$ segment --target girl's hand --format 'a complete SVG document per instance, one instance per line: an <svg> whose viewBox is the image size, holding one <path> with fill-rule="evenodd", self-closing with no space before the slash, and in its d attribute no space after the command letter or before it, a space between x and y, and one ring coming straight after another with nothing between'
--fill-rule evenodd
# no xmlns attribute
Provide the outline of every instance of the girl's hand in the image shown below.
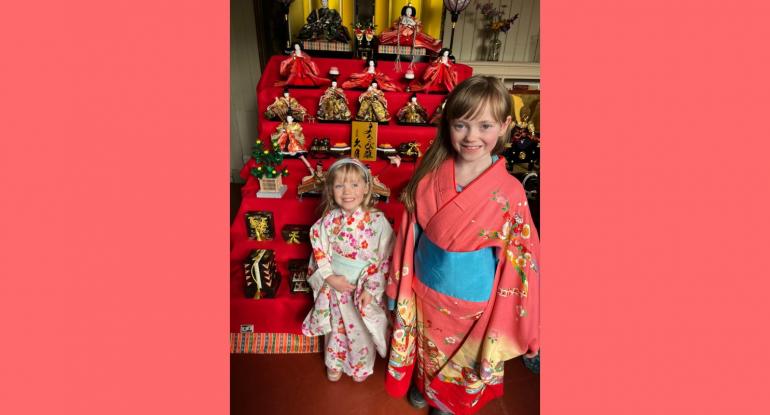
<svg viewBox="0 0 770 415"><path fill-rule="evenodd" d="M369 293L367 291L363 291L359 299L359 310L363 310L366 306L370 304L373 299L373 296Z"/></svg>
<svg viewBox="0 0 770 415"><path fill-rule="evenodd" d="M355 288L355 286L349 283L345 277L340 275L333 275L326 278L325 282L329 284L331 287L340 292L352 292Z"/></svg>

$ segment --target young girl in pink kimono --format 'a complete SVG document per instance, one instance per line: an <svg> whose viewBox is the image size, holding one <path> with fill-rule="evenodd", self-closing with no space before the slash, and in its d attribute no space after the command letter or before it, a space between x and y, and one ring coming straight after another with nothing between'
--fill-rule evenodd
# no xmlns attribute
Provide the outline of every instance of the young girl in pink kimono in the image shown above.
<svg viewBox="0 0 770 415"><path fill-rule="evenodd" d="M539 350L539 306L538 235L531 218L526 196L521 184L506 171L505 160L499 157L508 138L511 121L511 97L501 81L491 77L473 76L460 84L448 95L437 136L402 194L405 209L393 254L393 264L386 291L390 305L395 307L386 389L392 396L401 397L409 391L409 402L418 407L431 406L431 414L472 414L503 392L504 361L523 355L534 356Z"/></svg>
<svg viewBox="0 0 770 415"><path fill-rule="evenodd" d="M310 236L313 253L310 261L308 282L312 289L315 301L314 307L302 323L303 333L308 336L325 335L325 363L329 381L338 381L344 372L358 382L362 382L372 373L376 352L385 358L388 322L383 301L383 294L393 243L393 231L383 213L373 208L372 179L368 169L357 159L346 158L337 161L328 169L323 190L323 216L311 227Z"/></svg>

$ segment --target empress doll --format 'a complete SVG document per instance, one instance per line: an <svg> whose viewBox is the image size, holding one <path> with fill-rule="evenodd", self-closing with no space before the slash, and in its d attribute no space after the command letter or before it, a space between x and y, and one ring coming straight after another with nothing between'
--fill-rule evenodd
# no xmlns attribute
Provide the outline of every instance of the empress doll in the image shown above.
<svg viewBox="0 0 770 415"><path fill-rule="evenodd" d="M376 82L373 82L370 86L368 90L363 93L359 96L359 109L355 119L362 121L385 122L389 121L390 119L387 108L387 102L383 92L379 90Z"/></svg>
<svg viewBox="0 0 770 415"><path fill-rule="evenodd" d="M318 120L331 121L350 121L351 115L347 99L342 89L337 86L337 81L332 79L332 84L324 93L319 100L317 116Z"/></svg>
<svg viewBox="0 0 770 415"><path fill-rule="evenodd" d="M298 152L305 152L304 144L305 142L304 136L301 125L299 123L295 123L292 115L287 115L286 120L277 126L275 132L271 136L271 141L274 149L283 153L294 154Z"/></svg>
<svg viewBox="0 0 770 415"><path fill-rule="evenodd" d="M301 42L295 41L293 44L293 50L287 58L281 62L279 73L284 80L276 82L274 86L282 86L286 85L293 86L317 86L326 85L330 83L329 79L319 76L319 71L318 66L314 63L309 55L303 50Z"/></svg>
<svg viewBox="0 0 770 415"><path fill-rule="evenodd" d="M394 21L389 30L385 31L380 34L380 45L389 45L412 46L427 49L437 53L441 48L441 41L433 38L422 31L422 23L416 17L416 9L410 4L402 8L400 17Z"/></svg>
<svg viewBox="0 0 770 415"><path fill-rule="evenodd" d="M399 110L396 116L399 122L407 124L423 124L427 123L428 117L426 110L418 103L416 94L412 94L409 102Z"/></svg>
<svg viewBox="0 0 770 415"><path fill-rule="evenodd" d="M291 113L293 118L298 121L304 121L307 111L295 98L290 96L288 88L284 88L283 93L281 97L276 97L273 103L268 106L265 112L265 117L270 120L279 120L284 121L289 113Z"/></svg>
<svg viewBox="0 0 770 415"><path fill-rule="evenodd" d="M375 80L378 84L380 89L384 91L401 91L401 88L385 74L376 70L377 62L373 59L369 59L367 62L367 71L351 74L349 79L342 84L342 88L348 89L357 88L368 88Z"/></svg>
<svg viewBox="0 0 770 415"><path fill-rule="evenodd" d="M415 80L410 85L410 91L422 91L431 92L429 91L451 92L457 84L457 74L453 67L454 65L450 59L450 50L446 48L441 50L438 58L432 62L423 74L421 82Z"/></svg>

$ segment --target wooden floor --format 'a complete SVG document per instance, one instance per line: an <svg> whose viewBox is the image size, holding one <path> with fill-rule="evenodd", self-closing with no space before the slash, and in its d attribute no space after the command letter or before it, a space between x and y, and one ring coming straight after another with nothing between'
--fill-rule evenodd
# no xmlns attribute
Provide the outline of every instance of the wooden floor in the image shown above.
<svg viewBox="0 0 770 415"><path fill-rule="evenodd" d="M378 357L374 374L362 383L355 383L347 375L335 383L329 382L326 377L322 353L308 354L260 355L252 354L231 354L231 415L277 414L339 415L354 414L373 415L428 414L428 409L417 410L411 407L406 398L398 399L389 396L384 389L386 361ZM528 370L522 363L521 358L506 362L504 396L487 404L478 414L532 415L539 413L539 376Z"/></svg>

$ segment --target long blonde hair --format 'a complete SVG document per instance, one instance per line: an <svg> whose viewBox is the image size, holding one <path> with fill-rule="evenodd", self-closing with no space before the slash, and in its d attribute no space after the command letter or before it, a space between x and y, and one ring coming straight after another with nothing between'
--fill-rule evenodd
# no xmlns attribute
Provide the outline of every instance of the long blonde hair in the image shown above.
<svg viewBox="0 0 770 415"><path fill-rule="evenodd" d="M367 211L372 209L376 201L373 195L373 188L371 176L366 166L356 159L350 158L343 158L332 164L326 173L322 193L322 201L319 207L322 207L322 216L324 216L330 211L339 207L334 200L334 192L333 188L335 179L339 177L343 179L351 174L357 174L365 183L367 187L361 206L363 210Z"/></svg>
<svg viewBox="0 0 770 415"><path fill-rule="evenodd" d="M408 212L415 212L415 198L418 182L430 172L435 171L448 157L456 155L450 140L449 122L460 118L473 119L479 115L485 107L489 106L490 112L497 122L504 123L511 114L512 103L510 94L501 81L497 78L480 75L476 75L467 79L455 87L452 92L448 95L435 139L426 152L406 187L401 194L401 200ZM505 143L509 140L510 126L501 136L490 154L498 155L503 152Z"/></svg>

